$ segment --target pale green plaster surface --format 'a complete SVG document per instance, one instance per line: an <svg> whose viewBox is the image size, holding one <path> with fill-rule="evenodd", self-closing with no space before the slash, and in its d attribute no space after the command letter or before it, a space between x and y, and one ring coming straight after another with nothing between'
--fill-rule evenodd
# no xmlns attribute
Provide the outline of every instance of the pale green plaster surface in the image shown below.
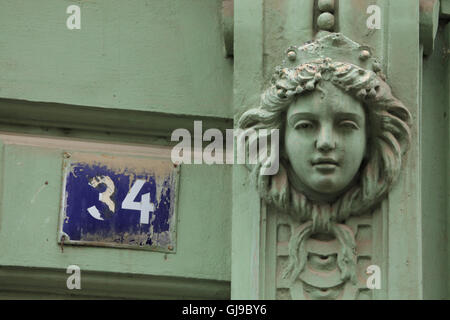
<svg viewBox="0 0 450 320"><path fill-rule="evenodd" d="M45 0L36 1L18 0L3 0L1 4L0 17L1 38L0 43L0 97L25 100L55 102L77 105L164 112L169 113L224 117L231 117L232 87L232 62L224 58L220 0L201 0L191 1L169 0L97 0L89 1ZM65 26L68 15L65 8L76 3L81 7L81 30L70 30Z"/></svg>
<svg viewBox="0 0 450 320"><path fill-rule="evenodd" d="M129 1L111 0L76 1L43 0L39 1L3 0L0 12L0 96L1 130L12 133L118 144L171 145L170 136L176 127L192 130L193 120L202 120L204 130L211 127L223 130L231 127L233 62L224 55L220 0L133 0ZM100 272L103 278L90 281L91 293L103 297L107 292L94 292L105 279L122 283L119 275L142 275L142 285L160 284L149 288L139 286L139 281L115 285L117 290L129 289L121 297L134 297L133 288L139 288L145 297L205 297L226 297L231 274L231 166L185 165L181 170L178 205L177 249L175 254L112 248L64 246L64 253L56 242L61 198L62 150L49 145L33 146L5 144L1 149L0 173L1 177L0 228L0 278L9 280L7 290L19 290L25 282L20 279L20 270L35 270L26 273L37 291L45 289L46 267L49 275L66 278L65 271L68 265L75 264L86 272ZM66 8L73 3L81 7L81 30L68 30ZM67 294L63 283L58 280L56 286L47 288L47 295L58 289L60 294ZM4 297L16 295L3 292ZM198 287L191 292L185 288ZM176 279L195 279L190 282ZM203 290L206 285L214 289Z"/></svg>
<svg viewBox="0 0 450 320"><path fill-rule="evenodd" d="M177 250L175 254L168 254L136 250L89 247L64 246L64 253L56 242L60 207L62 172L62 150L40 147L7 144L3 146L2 167L2 190L0 221L0 265L60 268L64 270L68 265L75 264L83 270L137 274L162 275L205 279L230 280L230 224L231 198L229 198L231 181L229 166L186 165L182 167L179 192L177 238Z"/></svg>
<svg viewBox="0 0 450 320"><path fill-rule="evenodd" d="M389 195L388 222L388 299L423 299L422 246L422 198L420 186L422 178L421 174L422 146L419 135L422 126L419 107L420 97L420 73L422 54L419 43L419 3L407 0L389 1L387 49L386 53L387 81L391 85L392 91L408 108L412 115L412 143L406 161L402 164L404 168L403 174Z"/></svg>
<svg viewBox="0 0 450 320"><path fill-rule="evenodd" d="M339 2L338 19L338 25L341 32L356 42L370 46L374 50L374 54L382 63L386 64L387 53L386 52L388 45L389 25L388 20L390 7L389 6L390 0L348 0ZM371 15L367 14L367 8L371 5L377 5L381 9L380 14L381 29L367 29L367 19Z"/></svg>
<svg viewBox="0 0 450 320"><path fill-rule="evenodd" d="M251 181L245 166L234 166L232 184L233 188L232 213L232 239L231 258L232 262L231 271L231 299L261 299L260 276L260 214L261 206L255 186ZM235 36L234 55L235 59L234 88L234 94L233 98L236 115L247 107L255 105L259 102L260 91L262 87L263 67L263 0L244 0L235 2L235 27L234 32Z"/></svg>
<svg viewBox="0 0 450 320"><path fill-rule="evenodd" d="M311 0L302 0L302 10L294 0L279 1L243 0L235 1L235 69L233 85L233 61L224 57L219 0L153 0L32 1L20 0L3 0L0 12L0 98L4 98L0 112L12 120L0 120L2 130L60 137L126 143L167 144L172 128L192 124L193 117L209 117L209 127L226 127L228 123L216 119L237 117L244 109L256 106L263 88L287 46L309 40L312 34ZM65 246L63 254L56 242L61 192L62 158L60 149L7 144L1 146L0 193L0 266L55 268L63 273L69 264L78 264L83 271L135 274L232 281L232 298L255 299L270 295L263 292L276 281L259 266L266 254L259 241L264 238L265 212L245 167L183 165L180 183L176 255L135 250ZM440 33L434 55L423 61L423 98L420 110L420 62L418 1L402 0L340 0L337 30L355 40L373 46L377 56L383 59L383 66L394 93L411 111L414 117L413 146L407 160L405 174L388 199L384 243L377 245L387 247L383 268L388 298L441 298L447 295L447 255L448 195L444 191L448 186L448 99L441 94L446 91L441 54L444 50ZM370 4L380 5L382 9L382 30L365 30L366 7ZM75 3L81 6L82 30L66 29L66 7ZM19 103L24 117L10 104L13 99L36 101L40 104ZM0 298L17 297L14 293L2 292ZM35 272L37 277L46 275L39 270ZM31 292L26 297L39 297ZM58 105L45 106L47 101ZM97 114L100 126L96 126Z"/></svg>
<svg viewBox="0 0 450 320"><path fill-rule="evenodd" d="M280 57L283 57L285 50L292 45L299 45L312 39L314 35L312 30L313 22L313 17L314 1L306 0L287 0L285 1L266 1L264 7L264 44L263 48L264 52L264 80L267 84L272 75L275 67L279 64Z"/></svg>
<svg viewBox="0 0 450 320"><path fill-rule="evenodd" d="M423 149L422 172L422 183L421 187L423 200L422 211L423 253L423 290L425 299L447 299L447 269L447 197L447 175L442 173L447 172L448 153L448 97L446 93L448 72L446 68L447 58L443 53L444 31L442 27L438 32L434 51L431 56L424 58L423 68L422 97L422 127L421 136Z"/></svg>

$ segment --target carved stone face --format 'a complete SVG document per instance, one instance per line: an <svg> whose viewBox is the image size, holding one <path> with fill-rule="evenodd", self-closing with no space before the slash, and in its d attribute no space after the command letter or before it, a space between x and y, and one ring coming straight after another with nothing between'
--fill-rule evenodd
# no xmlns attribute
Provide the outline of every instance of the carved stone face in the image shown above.
<svg viewBox="0 0 450 320"><path fill-rule="evenodd" d="M285 150L293 171L291 182L298 191L305 192L312 200L325 201L332 201L350 186L360 167L366 151L367 136L366 131L366 116L362 104L357 100L328 81L322 81L314 91L306 95L299 96L295 102L291 104L287 111L285 138Z"/></svg>

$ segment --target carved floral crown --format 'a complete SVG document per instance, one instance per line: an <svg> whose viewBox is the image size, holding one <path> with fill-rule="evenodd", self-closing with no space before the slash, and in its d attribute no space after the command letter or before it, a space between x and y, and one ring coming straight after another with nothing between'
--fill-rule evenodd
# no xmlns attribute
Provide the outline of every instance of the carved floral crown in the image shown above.
<svg viewBox="0 0 450 320"><path fill-rule="evenodd" d="M277 66L271 80L272 85L265 100L263 96L263 102L273 102L271 96L272 92L282 100L287 101L292 97L305 91L311 91L322 78L329 80L347 91L354 90L357 97L364 99L377 97L377 89L380 84L380 80L385 81L386 77L382 72L381 64L377 58L373 56L370 46L361 45L338 33L333 33L301 46L291 46L286 51L286 56L281 65Z"/></svg>

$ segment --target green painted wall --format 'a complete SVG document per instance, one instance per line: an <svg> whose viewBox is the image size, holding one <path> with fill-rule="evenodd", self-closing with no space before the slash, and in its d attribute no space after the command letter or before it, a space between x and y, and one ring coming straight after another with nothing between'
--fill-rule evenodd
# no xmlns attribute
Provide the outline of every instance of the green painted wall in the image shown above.
<svg viewBox="0 0 450 320"><path fill-rule="evenodd" d="M232 81L232 62L224 58L221 18L221 1L217 0L133 0L129 1L113 0L78 1L44 0L36 1L18 0L2 0L0 15L1 44L0 61L1 74L0 81L0 97L34 101L56 102L75 105L164 112L179 114L224 117L231 117ZM66 26L66 8L73 3L81 7L81 30L68 30Z"/></svg>
<svg viewBox="0 0 450 320"><path fill-rule="evenodd" d="M221 0L137 0L127 1L111 0L71 1L49 0L31 1L2 0L0 6L0 132L14 136L33 135L29 139L5 142L1 137L0 186L0 298L66 297L70 294L103 297L145 297L228 298L231 263L231 166L182 165L179 190L177 238L177 253L170 254L124 249L66 246L63 253L56 241L61 197L62 161L63 144L57 141L101 142L104 148L121 145L170 146L170 133L177 128L192 128L194 120L202 120L204 128L212 127L222 129L231 128L233 61L225 57L222 31ZM81 269L85 289L74 293L66 289L66 267L76 263ZM72 3L81 7L81 30L68 30L66 26L66 9ZM51 139L40 143L35 137Z"/></svg>
<svg viewBox="0 0 450 320"><path fill-rule="evenodd" d="M225 57L221 10L222 0L76 0L0 0L0 298L76 298L80 297L147 298L270 298L276 276L264 262L275 252L271 213L262 206L254 185L243 167L195 165L182 167L178 208L177 253L169 254L134 250L65 246L63 253L56 241L61 196L62 154L65 142L101 143L104 148L121 145L170 146L170 134L174 129L184 127L192 130L193 120L202 120L204 128L231 128L236 117L245 109L257 105L261 92L287 46L309 40L312 36L312 0L289 0L281 1L241 0L235 2L234 60ZM359 42L364 42L374 47L396 95L410 108L414 117L413 144L404 175L384 206L379 239L386 241L376 245L389 278L383 282L388 287L378 296L393 298L447 298L450 286L448 279L449 152L448 61L449 34L442 19L433 54L422 61L419 33L419 5L408 0L341 0L337 17L340 31ZM382 7L382 30L368 32L365 28L365 9L370 3ZM82 292L67 292L65 268L72 263L82 267ZM81 7L81 30L68 30L66 7L75 3Z"/></svg>

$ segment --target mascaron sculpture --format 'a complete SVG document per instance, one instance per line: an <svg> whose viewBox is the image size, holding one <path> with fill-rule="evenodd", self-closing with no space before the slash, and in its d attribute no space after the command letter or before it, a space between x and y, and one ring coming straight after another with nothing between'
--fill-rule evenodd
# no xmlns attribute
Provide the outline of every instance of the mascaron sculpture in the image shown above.
<svg viewBox="0 0 450 320"><path fill-rule="evenodd" d="M358 44L338 33L333 33L299 47L288 47L283 65L276 68L271 84L263 93L260 106L246 111L239 119L239 127L246 130L280 129L280 169L276 175L261 175L259 169L279 155L269 154L252 169L261 198L267 203L291 217L288 262L284 265L283 278L289 281L290 294L292 299L323 298L354 298L356 287L356 248L354 234L345 223L349 218L370 213L388 193L400 173L405 154L410 142L410 113L400 101L393 96L382 72L380 62L372 56L371 48ZM332 254L321 256L320 250L315 256L307 248L308 239L334 240L338 247Z"/></svg>

